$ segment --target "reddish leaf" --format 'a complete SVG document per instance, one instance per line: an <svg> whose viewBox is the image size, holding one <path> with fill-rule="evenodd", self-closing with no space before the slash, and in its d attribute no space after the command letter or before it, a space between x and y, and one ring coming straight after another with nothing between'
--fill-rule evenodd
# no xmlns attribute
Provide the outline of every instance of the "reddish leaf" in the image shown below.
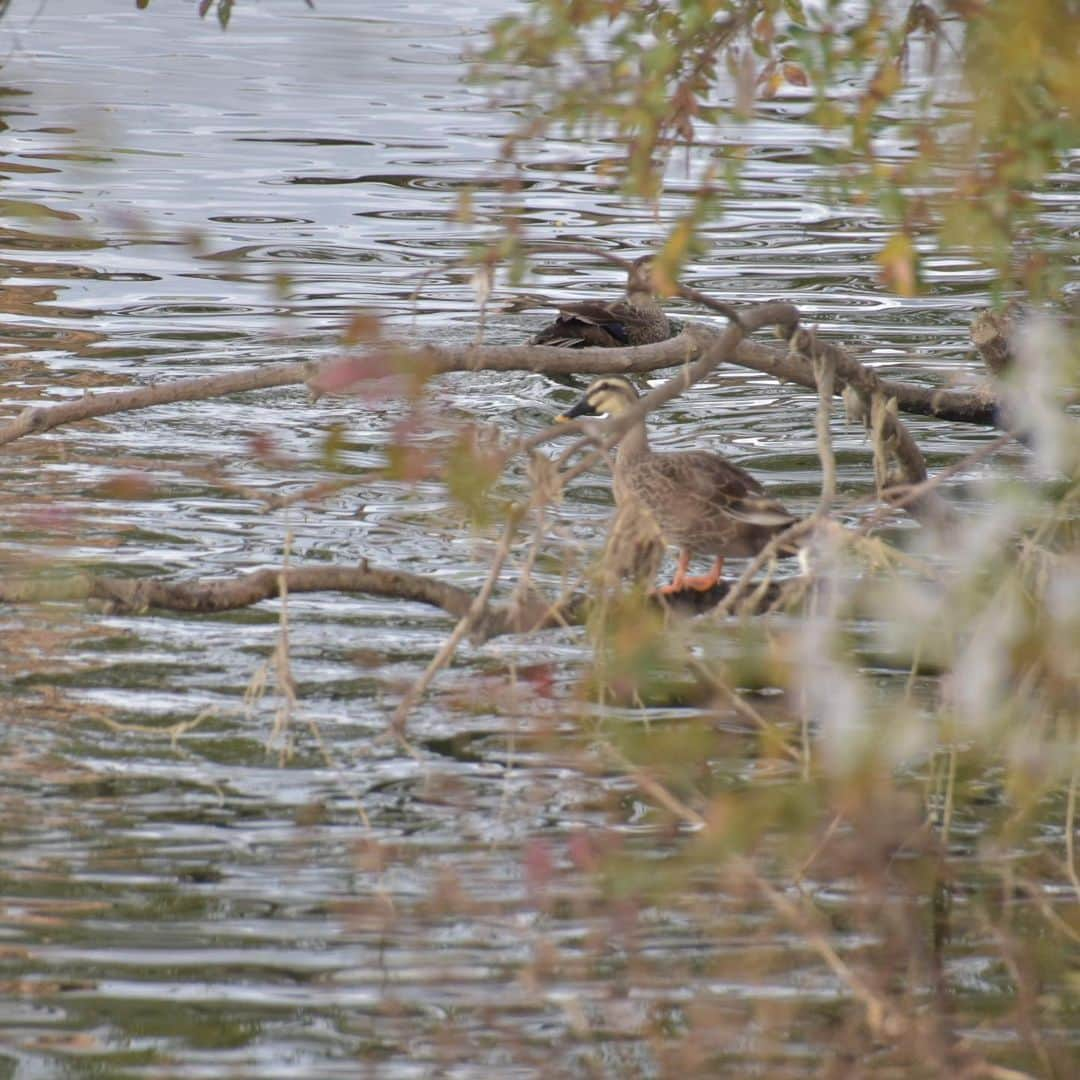
<svg viewBox="0 0 1080 1080"><path fill-rule="evenodd" d="M440 473L435 455L430 451L407 446L390 446L387 451L388 464L387 471L389 478L409 483L415 483L429 478Z"/></svg>
<svg viewBox="0 0 1080 1080"><path fill-rule="evenodd" d="M528 683L538 697L549 699L553 696L554 680L554 665L550 663L542 663L517 669L518 678Z"/></svg>
<svg viewBox="0 0 1080 1080"><path fill-rule="evenodd" d="M250 439L249 445L253 456L258 459L264 459L273 457L276 453L276 442L271 434L265 433L260 433Z"/></svg>
<svg viewBox="0 0 1080 1080"><path fill-rule="evenodd" d="M277 467L290 466L296 463L293 458L279 450L276 439L269 433L260 433L250 438L248 445L252 458L264 464L271 465Z"/></svg>
<svg viewBox="0 0 1080 1080"><path fill-rule="evenodd" d="M534 897L545 889L554 875L554 861L550 846L547 842L541 839L532 839L526 844L523 856L526 885L529 893Z"/></svg>
<svg viewBox="0 0 1080 1080"><path fill-rule="evenodd" d="M809 79L805 71L800 65L790 62L784 62L781 67L784 79L791 85L806 87L809 83Z"/></svg>
<svg viewBox="0 0 1080 1080"><path fill-rule="evenodd" d="M628 898L614 902L610 912L613 930L616 936L627 938L631 937L637 928L639 913L639 906L636 900Z"/></svg>
<svg viewBox="0 0 1080 1080"><path fill-rule="evenodd" d="M400 395L403 389L400 378L395 378L392 383L385 380L392 376L399 376L390 355L384 352L370 352L357 356L344 357L324 365L310 384L317 393L338 393L349 390L371 400L382 400Z"/></svg>
<svg viewBox="0 0 1080 1080"><path fill-rule="evenodd" d="M572 862L577 869L587 873L594 873L599 865L599 859L595 850L592 835L584 830L578 830L570 836L568 843L568 853Z"/></svg>
<svg viewBox="0 0 1080 1080"><path fill-rule="evenodd" d="M25 528L36 530L46 534L52 534L67 531L79 524L79 518L76 512L66 507L58 506L51 506L46 508L33 510L19 516L18 520Z"/></svg>

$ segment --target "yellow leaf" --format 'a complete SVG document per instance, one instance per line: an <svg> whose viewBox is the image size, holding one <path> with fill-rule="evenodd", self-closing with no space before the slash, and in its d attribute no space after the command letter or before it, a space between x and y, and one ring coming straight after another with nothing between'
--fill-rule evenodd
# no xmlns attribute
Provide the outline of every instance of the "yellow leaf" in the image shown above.
<svg viewBox="0 0 1080 1080"><path fill-rule="evenodd" d="M894 235L877 255L876 260L881 267L881 279L885 285L901 296L915 296L918 291L918 278L917 273L918 255L910 236L903 231Z"/></svg>
<svg viewBox="0 0 1080 1080"><path fill-rule="evenodd" d="M348 347L362 343L375 341L379 339L381 331L379 317L373 313L361 310L355 313L350 319L344 330L342 337L343 344Z"/></svg>

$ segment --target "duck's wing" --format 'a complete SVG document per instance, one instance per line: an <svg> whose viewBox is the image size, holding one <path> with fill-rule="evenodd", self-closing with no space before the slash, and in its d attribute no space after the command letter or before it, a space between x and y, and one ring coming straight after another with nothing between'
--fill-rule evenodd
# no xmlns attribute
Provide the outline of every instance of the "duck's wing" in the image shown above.
<svg viewBox="0 0 1080 1080"><path fill-rule="evenodd" d="M743 469L717 454L705 451L651 454L634 468L630 482L639 497L654 506L658 514L668 519L699 519L719 515L744 524L776 528L786 527L798 520L775 499L767 495L758 481Z"/></svg>
<svg viewBox="0 0 1080 1080"><path fill-rule="evenodd" d="M615 323L623 323L634 318L636 311L625 301L602 302L598 301L582 301L558 306L560 317L571 317L594 325L603 326Z"/></svg>
<svg viewBox="0 0 1080 1080"><path fill-rule="evenodd" d="M626 345L624 333L616 334L607 328L590 324L577 319L561 317L540 331L531 340L530 344L574 348L597 347L611 348Z"/></svg>
<svg viewBox="0 0 1080 1080"><path fill-rule="evenodd" d="M533 344L562 345L568 347L598 346L603 347L618 347L630 344L627 324L634 316L634 310L625 302L583 301L562 305L558 308L559 314L554 323L540 331L533 339Z"/></svg>

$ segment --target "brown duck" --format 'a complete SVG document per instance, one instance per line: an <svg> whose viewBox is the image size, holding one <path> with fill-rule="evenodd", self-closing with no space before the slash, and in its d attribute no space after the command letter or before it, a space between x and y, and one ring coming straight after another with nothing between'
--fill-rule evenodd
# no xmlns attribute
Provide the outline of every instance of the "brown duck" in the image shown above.
<svg viewBox="0 0 1080 1080"><path fill-rule="evenodd" d="M608 302L586 301L561 305L557 319L532 337L531 344L574 348L638 346L662 341L671 336L671 326L656 297L652 274L653 256L647 255L633 261L628 272L626 300Z"/></svg>
<svg viewBox="0 0 1080 1080"><path fill-rule="evenodd" d="M720 581L725 557L753 557L776 535L797 521L780 503L766 495L761 485L748 473L716 453L707 451L655 452L649 446L644 417L626 432L618 447L614 470L614 494L621 518L637 519L644 530L653 529L665 543L681 549L675 577L661 592L672 593L687 588L708 591ZM639 395L631 382L620 376L605 376L593 382L564 418L605 414L618 415L635 406ZM714 565L708 575L688 576L689 562L694 555L713 555ZM779 554L794 554L794 547Z"/></svg>

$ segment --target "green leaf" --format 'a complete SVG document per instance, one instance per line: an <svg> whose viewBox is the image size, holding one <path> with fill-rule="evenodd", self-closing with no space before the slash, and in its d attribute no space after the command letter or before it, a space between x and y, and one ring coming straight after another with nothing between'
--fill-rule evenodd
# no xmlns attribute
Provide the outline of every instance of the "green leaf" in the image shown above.
<svg viewBox="0 0 1080 1080"><path fill-rule="evenodd" d="M802 5L801 0L784 0L784 8L789 18L800 27L806 26L807 20L805 12Z"/></svg>

